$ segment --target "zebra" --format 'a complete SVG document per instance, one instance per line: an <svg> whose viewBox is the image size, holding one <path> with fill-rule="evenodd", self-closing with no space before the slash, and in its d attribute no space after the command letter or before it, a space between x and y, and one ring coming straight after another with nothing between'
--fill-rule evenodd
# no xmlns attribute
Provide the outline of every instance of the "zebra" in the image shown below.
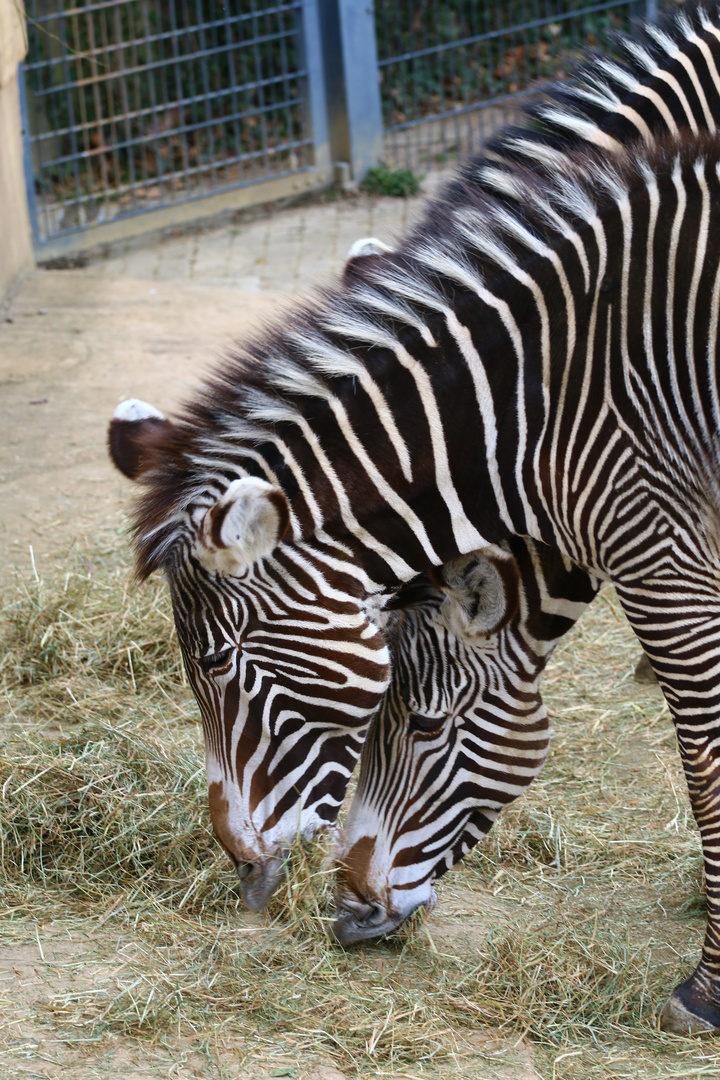
<svg viewBox="0 0 720 1080"><path fill-rule="evenodd" d="M344 942L380 936L394 930L417 906L434 906L433 883L486 834L501 808L521 793L542 765L547 744L538 736L538 755L530 766L508 736L504 768L483 752L483 722L496 731L513 728L518 715L523 718L523 732L541 730L544 714L537 686L545 663L556 641L595 594L598 584L574 568L575 580L548 561L548 551L536 546L534 559L518 557L527 585L553 606L530 608L534 633L518 618L504 633L502 642L450 634L446 614L456 606L452 591L426 590L427 607L404 612L386 627L394 656L393 680L364 745L358 783L337 854L339 887L334 936ZM694 24L684 16L672 18L685 41L703 53L700 67L690 65L664 27L645 26L633 40L618 41L630 64L622 66L602 55L578 70L578 80L552 89L552 100L528 111L543 125L534 131L503 131L492 147L501 156L508 152L533 160L549 149L546 129L562 130L578 145L585 139L610 151L637 138L651 143L658 130L676 131L682 125L714 131L717 112L717 31L701 8ZM374 238L356 242L349 256L376 255L389 248ZM531 696L512 700L519 687L532 687ZM556 618L558 601L564 603L564 626ZM498 651L505 652L506 666L502 671L497 661ZM616 87L625 89L625 101L617 96ZM482 566L482 556L471 565Z"/></svg>
<svg viewBox="0 0 720 1080"><path fill-rule="evenodd" d="M530 138L498 159L473 163L429 207L424 220L396 253L383 255L345 287L306 304L288 323L229 359L174 422L141 403L126 404L111 423L110 449L118 467L147 486L134 514L139 577L162 568L168 578L181 648L204 719L212 825L240 872L245 898L258 907L271 892L289 836L333 823L370 720L390 683L390 655L378 618L389 597L413 577L460 556L529 536L596 577L611 580L657 674L675 719L694 812L701 828L708 885L708 928L697 972L672 993L674 1021L685 1030L720 1026L720 902L712 845L717 816L714 758L719 705L712 643L717 619L715 436L719 412L714 353L717 330L717 146L701 131L677 129L648 148L612 150L592 143L566 151Z"/></svg>
<svg viewBox="0 0 720 1080"><path fill-rule="evenodd" d="M540 678L557 640L574 624L600 589L601 582L564 560L557 551L526 538L513 537L503 550L463 556L442 568L442 586L425 579L411 583L395 596L385 629L392 653L392 681L362 749L359 782L337 847L338 901L332 933L342 944L379 936L395 930L417 907L435 905L433 883L487 834L500 811L522 793L538 773L547 755L549 736L548 718L539 690ZM513 568L518 574L509 582L497 571Z"/></svg>

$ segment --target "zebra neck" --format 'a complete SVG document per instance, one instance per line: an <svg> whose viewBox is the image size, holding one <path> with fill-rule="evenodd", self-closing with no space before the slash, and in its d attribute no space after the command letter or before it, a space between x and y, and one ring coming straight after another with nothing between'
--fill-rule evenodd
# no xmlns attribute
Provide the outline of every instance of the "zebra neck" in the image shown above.
<svg viewBox="0 0 720 1080"><path fill-rule="evenodd" d="M518 165L511 170L512 196L494 200L485 192L457 183L429 208L425 220L398 252L380 258L348 287L297 313L280 332L233 358L187 413L175 477L171 465L152 494L153 515L215 495L233 476L250 471L282 488L289 502L295 542L321 535L352 546L375 581L390 584L517 533L545 541L595 573L607 574L609 553L598 548L599 508L605 513L621 489L630 501L649 469L683 490L686 503L700 506L706 475L717 476L716 433L720 430L715 345L718 331L720 226L719 150L712 141L687 134L644 154L636 149L607 160L597 153L580 155L558 176L540 176Z"/></svg>

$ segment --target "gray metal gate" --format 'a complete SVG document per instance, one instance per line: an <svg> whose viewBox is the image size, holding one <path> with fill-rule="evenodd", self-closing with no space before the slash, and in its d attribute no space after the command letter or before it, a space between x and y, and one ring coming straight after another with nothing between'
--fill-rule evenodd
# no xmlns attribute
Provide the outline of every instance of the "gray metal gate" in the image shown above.
<svg viewBox="0 0 720 1080"><path fill-rule="evenodd" d="M425 172L474 147L542 81L562 73L563 66L591 46L605 47L611 32L627 28L631 15L655 15L658 0L374 0L267 0L26 0L30 44L23 83L29 204L38 256L44 258L234 207L272 200L330 183L331 161L348 161L356 181L377 161Z"/></svg>
<svg viewBox="0 0 720 1080"><path fill-rule="evenodd" d="M387 165L427 171L479 145L491 130L510 119L520 99L530 94L535 83L562 75L563 66L592 46L607 47L612 32L629 28L630 16L656 16L657 1L619 0L481 0L374 0L384 134L384 155Z"/></svg>
<svg viewBox="0 0 720 1080"><path fill-rule="evenodd" d="M24 72L24 99L28 193L38 256L44 258L147 229L137 217L153 210L152 227L173 224L228 207L274 199L329 182L329 167L317 0L162 0L26 0L29 46ZM208 200L201 209L187 204L200 198Z"/></svg>

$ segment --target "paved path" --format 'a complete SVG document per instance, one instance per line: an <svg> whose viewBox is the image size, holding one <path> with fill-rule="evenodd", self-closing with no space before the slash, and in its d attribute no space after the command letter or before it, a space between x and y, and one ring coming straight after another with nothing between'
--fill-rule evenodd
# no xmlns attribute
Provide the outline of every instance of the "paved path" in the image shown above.
<svg viewBox="0 0 720 1080"><path fill-rule="evenodd" d="M130 485L110 467L105 450L106 425L117 403L126 396L143 397L163 409L172 408L230 341L267 319L275 319L291 298L331 279L340 271L351 243L362 236L374 235L389 242L403 234L421 212L422 198L402 200L355 195L283 209L185 235L167 235L152 244L127 243L91 260L83 269L33 271L12 300L0 328L0 429L5 433L0 445L0 558L4 564L28 564L30 544L38 558L63 551L70 543L89 544L122 527L120 505L130 497Z"/></svg>

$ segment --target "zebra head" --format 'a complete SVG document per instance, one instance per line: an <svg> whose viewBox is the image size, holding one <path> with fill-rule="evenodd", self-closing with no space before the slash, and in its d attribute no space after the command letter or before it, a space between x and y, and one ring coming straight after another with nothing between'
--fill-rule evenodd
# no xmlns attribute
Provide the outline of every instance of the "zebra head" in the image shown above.
<svg viewBox="0 0 720 1080"><path fill-rule="evenodd" d="M519 795L540 770L548 748L548 718L538 689L542 671L557 638L575 621L596 593L600 583L575 567L566 566L556 551L517 537L512 542L513 564L485 551L456 560L443 568L444 589L427 588L417 604L395 613L389 631L393 660L392 682L364 745L358 788L347 819L338 854L338 902L333 934L344 943L389 933L419 906L434 906L433 882L460 860L490 829L499 811ZM520 577L514 583L508 572L515 566Z"/></svg>
<svg viewBox="0 0 720 1080"><path fill-rule="evenodd" d="M289 514L283 492L259 477L238 477L210 502L207 496L185 506L162 564L169 585L178 637L188 677L201 711L205 741L210 810L214 831L238 871L244 901L253 909L263 908L281 877L288 845L293 839L334 823L370 721L388 685L390 655L383 635L365 611L357 568L332 541L282 544ZM111 425L110 442L114 462L129 476L137 476L156 463L173 440L172 424L142 402L121 405Z"/></svg>

